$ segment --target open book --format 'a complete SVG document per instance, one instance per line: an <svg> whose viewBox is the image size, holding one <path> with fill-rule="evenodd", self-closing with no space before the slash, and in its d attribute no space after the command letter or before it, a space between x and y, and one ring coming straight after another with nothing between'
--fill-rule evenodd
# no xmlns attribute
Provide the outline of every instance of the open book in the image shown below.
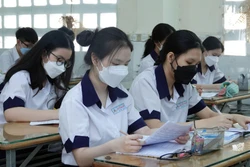
<svg viewBox="0 0 250 167"><path fill-rule="evenodd" d="M30 122L30 125L34 125L32 126L39 125L44 125L55 124L59 124L59 120L49 120L47 121L36 121Z"/></svg>

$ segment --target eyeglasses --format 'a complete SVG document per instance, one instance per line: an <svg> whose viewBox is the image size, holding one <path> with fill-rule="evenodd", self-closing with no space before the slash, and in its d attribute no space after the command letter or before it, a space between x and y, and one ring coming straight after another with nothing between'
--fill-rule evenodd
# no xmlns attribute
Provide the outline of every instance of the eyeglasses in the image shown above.
<svg viewBox="0 0 250 167"><path fill-rule="evenodd" d="M21 40L20 40L22 44L26 46L27 48L31 48L33 45L32 44L28 45Z"/></svg>
<svg viewBox="0 0 250 167"><path fill-rule="evenodd" d="M71 67L71 62L69 61L67 61L63 58L58 56L51 52L50 53L57 58L56 64L59 66L63 65L64 63L64 67L67 68Z"/></svg>
<svg viewBox="0 0 250 167"><path fill-rule="evenodd" d="M191 157L192 155L191 151L187 151L187 152L171 153L168 153L163 155L158 158L158 159L163 160L173 160L173 161L177 160L181 160Z"/></svg>

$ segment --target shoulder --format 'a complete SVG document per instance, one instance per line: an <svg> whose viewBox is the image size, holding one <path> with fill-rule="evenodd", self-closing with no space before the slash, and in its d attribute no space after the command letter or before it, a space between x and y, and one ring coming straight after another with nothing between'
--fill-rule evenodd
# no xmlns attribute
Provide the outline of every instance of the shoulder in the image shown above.
<svg viewBox="0 0 250 167"><path fill-rule="evenodd" d="M8 81L10 82L25 83L30 83L30 75L28 71L24 70L17 72L11 76L10 80Z"/></svg>
<svg viewBox="0 0 250 167"><path fill-rule="evenodd" d="M144 82L142 81L147 81L151 83L151 82L155 81L155 66L151 67L150 67L145 70L142 72L135 78L133 83Z"/></svg>
<svg viewBox="0 0 250 167"><path fill-rule="evenodd" d="M0 59L3 60L8 58L12 55L11 50L7 50L5 51L0 55Z"/></svg>

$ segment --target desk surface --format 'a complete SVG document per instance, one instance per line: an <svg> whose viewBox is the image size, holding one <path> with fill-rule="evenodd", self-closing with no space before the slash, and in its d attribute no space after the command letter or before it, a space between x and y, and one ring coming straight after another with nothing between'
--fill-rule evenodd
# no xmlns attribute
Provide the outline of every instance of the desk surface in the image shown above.
<svg viewBox="0 0 250 167"><path fill-rule="evenodd" d="M216 105L218 104L230 102L235 101L241 100L245 99L250 98L250 91L240 91L239 93L234 96L235 97L230 98L223 96L217 96L210 99L204 99L204 101L207 105L216 104Z"/></svg>
<svg viewBox="0 0 250 167"><path fill-rule="evenodd" d="M193 166L197 167L210 166L215 166L219 167L224 166L228 166L236 164L237 162L244 161L250 158L250 138L248 139L244 139L242 138L228 145L224 146L224 148L218 151L213 152L200 156L192 156L191 158L183 160L178 161L174 161L158 160L156 158L152 158L135 156L115 154L110 154L107 160L107 156L100 156L102 157L95 158L94 166L99 166L106 167L111 166L111 164L118 167L118 166L122 166L145 167L151 166L158 167L170 167ZM243 149L239 151L235 151L232 149L232 145L233 145L244 142L244 147Z"/></svg>
<svg viewBox="0 0 250 167"><path fill-rule="evenodd" d="M53 125L45 126L30 126L29 123L7 123L3 125L0 125L0 150L6 150L20 147L24 147L36 144L44 143L53 141L60 140L60 137L58 133L58 126L51 126Z"/></svg>

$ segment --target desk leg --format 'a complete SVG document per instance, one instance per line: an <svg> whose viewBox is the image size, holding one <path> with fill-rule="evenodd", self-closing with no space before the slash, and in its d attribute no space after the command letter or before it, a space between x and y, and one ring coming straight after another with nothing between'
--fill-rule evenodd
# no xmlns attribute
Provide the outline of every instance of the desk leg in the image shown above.
<svg viewBox="0 0 250 167"><path fill-rule="evenodd" d="M243 101L239 100L237 102L237 112L239 112L241 110L242 102Z"/></svg>
<svg viewBox="0 0 250 167"><path fill-rule="evenodd" d="M16 167L16 150L6 150L6 167Z"/></svg>

